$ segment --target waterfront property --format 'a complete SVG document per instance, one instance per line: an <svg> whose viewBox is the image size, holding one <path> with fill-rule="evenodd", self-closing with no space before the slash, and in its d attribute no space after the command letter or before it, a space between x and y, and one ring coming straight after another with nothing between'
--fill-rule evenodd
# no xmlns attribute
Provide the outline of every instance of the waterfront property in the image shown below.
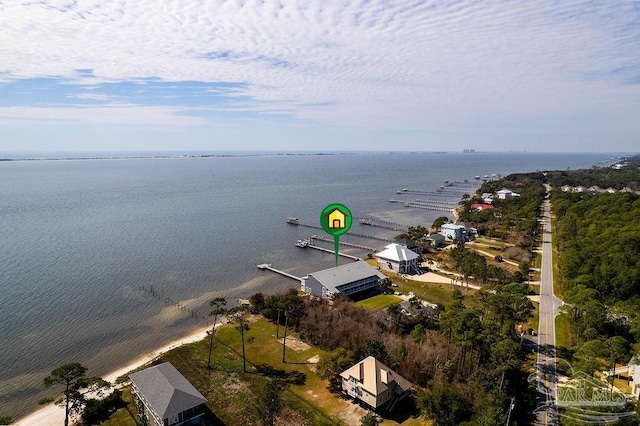
<svg viewBox="0 0 640 426"><path fill-rule="evenodd" d="M380 281L386 277L365 262L355 262L311 273L301 278L301 288L303 292L319 297L325 298L329 298L338 292L350 296L376 288L380 286Z"/></svg>
<svg viewBox="0 0 640 426"><path fill-rule="evenodd" d="M417 266L417 260L418 256L415 252L400 244L394 243L385 246L385 250L384 250L374 255L376 256L379 269L388 270L403 274L408 273L419 273Z"/></svg>
<svg viewBox="0 0 640 426"><path fill-rule="evenodd" d="M132 382L132 394L140 417L145 417L148 424L156 426L177 426L198 425L202 424L205 408L206 399L196 389L171 363L167 362L129 375Z"/></svg>
<svg viewBox="0 0 640 426"><path fill-rule="evenodd" d="M452 224L448 223L441 226L440 234L444 236L446 240L451 241L458 241L466 239L466 228L462 225Z"/></svg>
<svg viewBox="0 0 640 426"><path fill-rule="evenodd" d="M363 360L341 373L343 392L351 397L360 401L366 404L375 410L388 403L388 410L391 411L397 402L407 396L413 385L408 381L397 373L373 357L369 356Z"/></svg>
<svg viewBox="0 0 640 426"><path fill-rule="evenodd" d="M503 190L497 191L497 193L496 194L498 198L503 200L506 199L513 197L517 197L521 196L517 193L505 188L501 189Z"/></svg>

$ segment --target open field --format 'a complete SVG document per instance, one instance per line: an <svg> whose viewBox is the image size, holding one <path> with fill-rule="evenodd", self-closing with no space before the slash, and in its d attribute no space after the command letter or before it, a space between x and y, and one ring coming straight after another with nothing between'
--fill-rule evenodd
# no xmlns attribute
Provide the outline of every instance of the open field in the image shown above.
<svg viewBox="0 0 640 426"><path fill-rule="evenodd" d="M393 295L381 295L376 295L360 301L356 302L354 306L362 307L375 310L381 310L386 308L392 305L402 302L402 299L397 296Z"/></svg>

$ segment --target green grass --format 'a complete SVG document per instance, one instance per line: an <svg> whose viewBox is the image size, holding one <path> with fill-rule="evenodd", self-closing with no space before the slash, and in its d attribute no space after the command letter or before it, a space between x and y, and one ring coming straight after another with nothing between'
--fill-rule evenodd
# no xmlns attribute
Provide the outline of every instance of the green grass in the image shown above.
<svg viewBox="0 0 640 426"><path fill-rule="evenodd" d="M561 314L556 317L555 321L556 329L556 346L568 348L572 346L572 342L570 328L569 318L564 314Z"/></svg>
<svg viewBox="0 0 640 426"><path fill-rule="evenodd" d="M276 326L260 316L258 319L249 323L249 330L245 332L245 343L247 358L247 373L242 373L241 338L234 325L229 324L220 328L215 335L211 370L207 369L208 339L181 346L159 357L152 364L171 362L207 400L208 409L225 424L260 425L260 421L255 409L255 389L264 386L269 376L291 376L292 371L302 373L305 377L304 385L289 384L283 393L284 407L277 419L283 424L332 425L342 424L333 416L347 404L327 390L327 381L319 378L313 370L314 365L306 362L311 358L324 352L312 347L297 351L288 347L286 353L286 363L282 363L282 343L276 339ZM135 425L136 410L131 402L127 408L118 410L105 425ZM272 371L261 373L255 368L263 364L270 366ZM130 389L125 388L124 400L131 401ZM288 338L296 339L294 333L288 332ZM280 337L284 330L280 327Z"/></svg>
<svg viewBox="0 0 640 426"><path fill-rule="evenodd" d="M529 328L533 328L536 332L538 331L539 323L539 303L535 302L531 302L534 306L534 313L533 317L529 320L528 325L525 329L531 327Z"/></svg>
<svg viewBox="0 0 640 426"><path fill-rule="evenodd" d="M389 278L398 286L399 291L405 294L412 292L419 298L428 302L438 304L444 305L452 300L451 295L454 288L460 289L465 297L464 304L471 308L480 307L481 304L474 289L467 290L460 287L442 283L432 283L410 280L403 280L398 276L388 274Z"/></svg>
<svg viewBox="0 0 640 426"><path fill-rule="evenodd" d="M394 295L384 295L376 295L366 299L360 301L355 303L356 306L374 310L381 310L398 303L402 301L402 299Z"/></svg>
<svg viewBox="0 0 640 426"><path fill-rule="evenodd" d="M101 424L103 426L137 426L137 410L132 401L131 388L130 384L122 389L123 394L122 398L127 404L126 408L121 408L111 415L109 419Z"/></svg>

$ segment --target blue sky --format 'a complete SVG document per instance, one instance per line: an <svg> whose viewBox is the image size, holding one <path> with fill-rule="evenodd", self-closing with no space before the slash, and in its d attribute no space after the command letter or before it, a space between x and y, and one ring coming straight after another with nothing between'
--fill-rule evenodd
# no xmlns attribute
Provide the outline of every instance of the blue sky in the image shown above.
<svg viewBox="0 0 640 426"><path fill-rule="evenodd" d="M394 150L455 151L467 148L490 151L640 151L640 0L582 1L564 0L352 1L314 0L302 1L118 0L0 1L0 151L205 150Z"/></svg>

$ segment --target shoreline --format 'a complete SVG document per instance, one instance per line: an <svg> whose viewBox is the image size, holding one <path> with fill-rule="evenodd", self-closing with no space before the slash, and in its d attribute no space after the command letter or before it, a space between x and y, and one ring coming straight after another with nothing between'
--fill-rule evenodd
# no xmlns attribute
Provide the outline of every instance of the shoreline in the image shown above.
<svg viewBox="0 0 640 426"><path fill-rule="evenodd" d="M133 360L126 365L102 376L102 378L112 384L112 389L116 388L115 379L145 365L161 355L181 346L202 340L208 336L207 332L212 328L209 325L181 338L176 339L155 350L146 353ZM15 420L12 425L30 426L35 424L45 426L57 426L63 423L65 415L64 408L51 403L33 412ZM216 327L224 323L225 319L221 318Z"/></svg>

